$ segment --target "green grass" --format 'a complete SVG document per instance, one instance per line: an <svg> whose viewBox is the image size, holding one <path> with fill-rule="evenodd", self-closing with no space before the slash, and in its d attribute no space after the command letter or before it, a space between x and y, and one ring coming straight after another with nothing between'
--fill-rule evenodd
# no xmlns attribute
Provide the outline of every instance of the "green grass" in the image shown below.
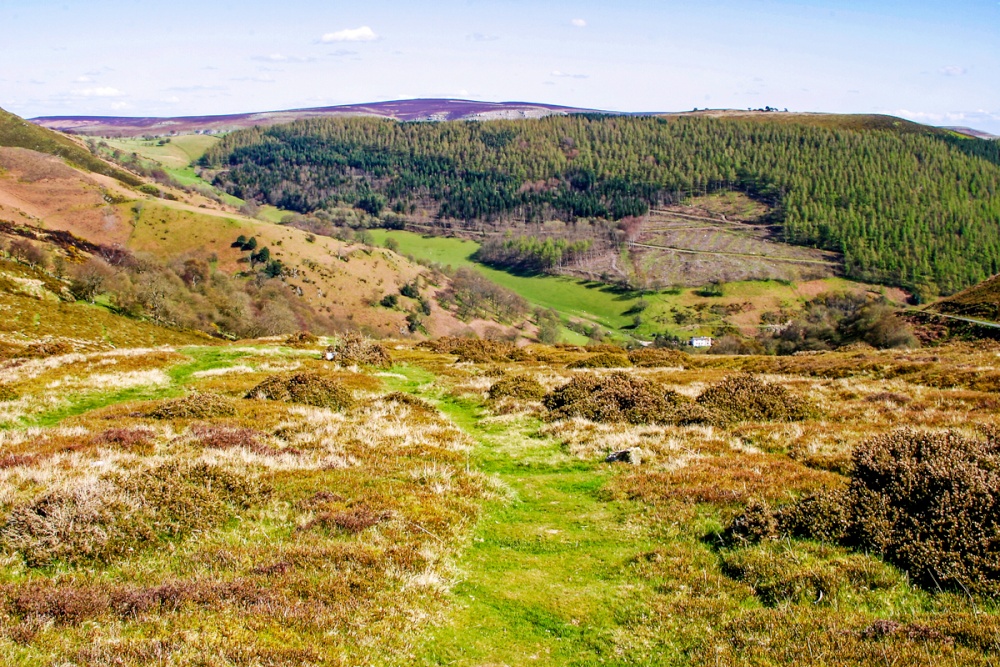
<svg viewBox="0 0 1000 667"><path fill-rule="evenodd" d="M581 665L600 664L615 653L616 634L624 629L622 609L634 607L637 583L629 573L628 563L639 551L655 547L650 535L631 533L627 519L633 508L600 500L599 492L613 472L605 465L573 460L552 439L533 436L540 424L530 417L511 424L483 426L480 406L474 401L445 396L438 400L438 408L478 441L470 462L481 471L497 476L513 493L513 501L493 503L474 530L471 544L458 564L464 580L452 591L452 615L428 640L417 664L430 665Z"/></svg>
<svg viewBox="0 0 1000 667"><path fill-rule="evenodd" d="M582 320L616 331L631 323L631 318L623 313L631 309L638 297L635 293L621 291L609 286L571 278L552 276L522 276L491 268L472 261L471 256L478 248L478 244L467 240L439 237L425 237L412 232L371 230L376 243L383 245L388 237L397 240L401 254L414 256L418 259L456 268L473 268L497 284L512 290L524 297L532 306L556 310L563 318Z"/></svg>
<svg viewBox="0 0 1000 667"><path fill-rule="evenodd" d="M103 140L109 145L124 152L130 153L134 152L145 158L158 162L169 168L184 168L201 158L209 148L220 140L216 137L208 135L183 135L176 137L172 137L169 142L159 146L160 139L146 140L135 138L120 138Z"/></svg>

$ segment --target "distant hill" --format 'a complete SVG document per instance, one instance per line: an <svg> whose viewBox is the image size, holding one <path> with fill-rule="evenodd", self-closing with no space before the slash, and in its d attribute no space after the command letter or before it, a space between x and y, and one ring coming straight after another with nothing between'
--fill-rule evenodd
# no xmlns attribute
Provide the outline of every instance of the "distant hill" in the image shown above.
<svg viewBox="0 0 1000 667"><path fill-rule="evenodd" d="M670 238L644 239L633 218L650 224L649 213L696 196L722 192L743 192L772 211L757 223L768 226L777 241L829 251L841 256L844 274L850 279L896 285L930 295L954 293L993 274L1000 257L1000 200L990 195L1000 189L1000 144L957 137L949 132L885 115L848 116L770 112L705 111L651 117L578 114L515 122L455 123L396 123L380 118L331 117L230 133L206 153L203 164L219 171L215 184L236 196L309 214L349 204L378 215L384 208L448 235L458 228L473 233L532 237L561 235L559 247L519 241L490 255L496 263L549 269L586 259L594 248L636 242L670 249L677 244ZM730 242L698 249L743 256L759 252Z"/></svg>
<svg viewBox="0 0 1000 667"><path fill-rule="evenodd" d="M538 118L550 115L591 112L595 110L544 104L517 102L484 102L450 99L414 99L361 104L227 115L162 118L152 117L118 117L66 116L33 118L31 122L52 129L74 134L98 136L129 136L221 132L256 126L268 126L306 119L336 116L371 116L406 121L487 120Z"/></svg>
<svg viewBox="0 0 1000 667"><path fill-rule="evenodd" d="M929 310L944 314L996 322L1000 322L1000 274L930 306Z"/></svg>
<svg viewBox="0 0 1000 667"><path fill-rule="evenodd" d="M956 133L975 138L990 140L995 140L1000 139L1000 136L995 135L971 128L965 127L943 127L942 129L948 130Z"/></svg>

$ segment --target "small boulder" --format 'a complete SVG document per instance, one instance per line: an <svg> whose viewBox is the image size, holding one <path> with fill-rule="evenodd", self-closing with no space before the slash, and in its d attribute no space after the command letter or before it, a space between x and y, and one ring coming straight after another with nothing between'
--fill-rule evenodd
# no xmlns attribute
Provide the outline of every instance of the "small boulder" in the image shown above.
<svg viewBox="0 0 1000 667"><path fill-rule="evenodd" d="M643 457L642 448L636 447L617 451L610 454L606 457L605 462L611 463L618 462L628 463L632 465L641 465Z"/></svg>

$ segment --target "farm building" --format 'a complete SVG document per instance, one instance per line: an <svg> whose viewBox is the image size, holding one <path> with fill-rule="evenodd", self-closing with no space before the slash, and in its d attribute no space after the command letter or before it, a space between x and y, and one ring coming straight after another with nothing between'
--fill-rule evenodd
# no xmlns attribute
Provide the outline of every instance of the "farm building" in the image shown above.
<svg viewBox="0 0 1000 667"><path fill-rule="evenodd" d="M710 337L703 337L694 337L690 338L688 345L695 348L710 348L713 344L713 339Z"/></svg>

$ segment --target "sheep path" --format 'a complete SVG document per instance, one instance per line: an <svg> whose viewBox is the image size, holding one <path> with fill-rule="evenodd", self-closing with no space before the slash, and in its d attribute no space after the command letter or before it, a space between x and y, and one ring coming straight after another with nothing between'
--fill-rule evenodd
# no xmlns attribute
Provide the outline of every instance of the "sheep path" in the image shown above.
<svg viewBox="0 0 1000 667"><path fill-rule="evenodd" d="M538 435L539 423L536 419L486 420L480 405L448 397L436 401L440 410L476 441L469 464L500 479L513 493L513 499L491 503L474 529L472 540L458 561L459 583L451 590L448 619L431 631L416 665L570 665L621 664L623 642L627 643L628 625L639 622L648 585L629 570L637 555L656 547L647 528L634 520L635 506L602 500L599 492L614 472L610 465L571 458L555 439Z"/></svg>

